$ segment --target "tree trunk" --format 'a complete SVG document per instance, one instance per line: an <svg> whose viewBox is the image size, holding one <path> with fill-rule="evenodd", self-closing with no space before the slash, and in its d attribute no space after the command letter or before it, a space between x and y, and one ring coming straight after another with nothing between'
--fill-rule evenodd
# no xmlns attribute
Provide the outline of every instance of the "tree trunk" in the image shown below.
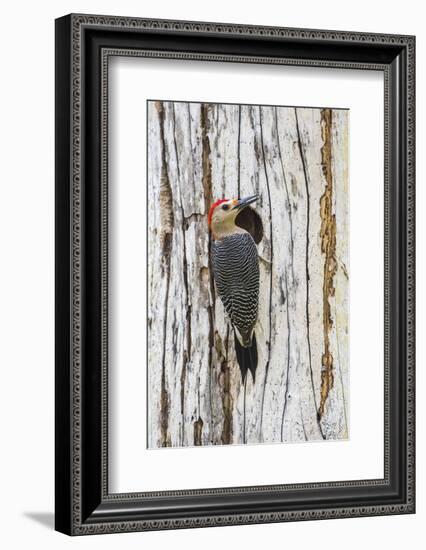
<svg viewBox="0 0 426 550"><path fill-rule="evenodd" d="M284 442L347 438L348 340L348 111L342 110L169 102L148 102L148 447ZM233 335L221 301L215 291L209 260L210 239L207 221L208 208L216 199L241 197L257 193L260 197L255 206L263 221L264 235L258 247L260 262L259 316L256 331L259 358L255 384L249 372L244 387L235 354Z"/></svg>

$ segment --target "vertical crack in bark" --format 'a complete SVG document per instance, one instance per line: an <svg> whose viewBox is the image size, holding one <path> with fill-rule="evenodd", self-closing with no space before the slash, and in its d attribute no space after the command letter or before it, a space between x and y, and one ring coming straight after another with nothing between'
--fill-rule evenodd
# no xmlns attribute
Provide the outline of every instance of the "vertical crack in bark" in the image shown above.
<svg viewBox="0 0 426 550"><path fill-rule="evenodd" d="M185 385L187 365L191 360L191 350L192 346L191 335L191 307L188 282L188 269L186 239L186 232L187 228L183 202L180 175L180 165L177 145L176 126L176 120L175 103L173 103L173 115L172 119L173 125L173 130L174 148L176 160L181 216L182 243L183 251L183 275L185 292L186 336L186 349L184 349L182 357L182 364L180 380L180 393L181 415L182 428L181 431L181 445L184 445L185 437Z"/></svg>
<svg viewBox="0 0 426 550"><path fill-rule="evenodd" d="M160 243L162 250L162 257L161 270L166 278L166 290L164 308L163 333L162 366L160 398L160 445L163 447L171 445L170 435L168 430L169 426L169 416L170 400L167 389L166 376L166 344L168 317L168 307L170 284L171 256L173 241L174 218L173 209L173 199L171 186L167 169L167 155L164 131L164 106L162 102L155 103L159 118L161 147L161 170L160 193L160 222L161 226L160 235Z"/></svg>
<svg viewBox="0 0 426 550"><path fill-rule="evenodd" d="M191 156L193 162L194 159L194 153L192 141L191 126L191 113L190 104L188 101L187 105L188 121L188 133L190 148Z"/></svg>
<svg viewBox="0 0 426 550"><path fill-rule="evenodd" d="M186 376L187 364L189 360L188 355L185 350L183 355L181 375L180 378L180 388L181 420L182 424L181 433L181 445L184 446L185 444L185 388Z"/></svg>
<svg viewBox="0 0 426 550"><path fill-rule="evenodd" d="M291 332L291 328L289 314L289 295L288 291L287 270L285 272L285 278L286 300L286 316L288 333L287 336L287 364L286 381L284 397L284 402L282 415L281 426L281 441L283 441L283 433L285 416L287 405L287 400L289 388L289 381L290 359L290 352Z"/></svg>
<svg viewBox="0 0 426 550"><path fill-rule="evenodd" d="M281 149L281 143L278 122L278 112L275 106L275 127L277 139L278 153L285 190L289 216L291 256L291 264L292 281L294 281L294 244L293 229L292 210L287 181L285 175L284 164ZM290 355L291 337L291 328L289 312L289 296L287 270L287 266L286 265L285 276L285 286L286 294L285 298L286 304L286 315L288 335L287 336L287 364L286 381L281 426L281 441L283 441L283 436L285 416L287 405L287 400L289 388Z"/></svg>
<svg viewBox="0 0 426 550"><path fill-rule="evenodd" d="M222 408L224 417L223 422L223 426L221 436L221 440L222 444L231 444L233 435L232 426L232 417L233 401L231 391L231 369L229 363L229 336L230 328L228 323L227 327L226 338L224 346L225 353L221 363L221 373L223 382L222 401Z"/></svg>
<svg viewBox="0 0 426 550"><path fill-rule="evenodd" d="M184 218L182 198L182 196L180 184L180 165L177 145L176 126L176 117L175 104L173 101L172 106L172 113L173 131L173 135L174 149L176 161L176 166L178 177L179 188L180 194L180 203L182 211L182 218Z"/></svg>
<svg viewBox="0 0 426 550"><path fill-rule="evenodd" d="M310 198L308 174L304 150L303 149L297 112L297 108L294 109L298 141L298 146L300 154L304 176L305 184L307 206L306 211L307 220L306 229L305 269L306 271L306 313L307 335L307 341L311 384L314 402L316 411L318 411L317 399L316 398L312 364L312 356L310 334L309 300L310 302L309 282L310 278L309 273L309 251L310 239L309 235L310 229ZM318 414L317 415L317 421L321 436L325 439L324 435Z"/></svg>
<svg viewBox="0 0 426 550"><path fill-rule="evenodd" d="M198 374L198 381L197 385L198 391L198 419L194 423L193 427L194 433L194 439L193 437L194 446L202 446L202 439L203 421L200 414L201 412L201 407L200 384L200 377Z"/></svg>
<svg viewBox="0 0 426 550"><path fill-rule="evenodd" d="M201 446L202 444L202 437L203 423L204 425L202 418L199 416L197 420L194 423L194 446Z"/></svg>
<svg viewBox="0 0 426 550"><path fill-rule="evenodd" d="M299 405L301 418L303 433L304 433L304 437L305 441L308 441L308 437L306 431L304 419L303 413L303 409L300 400L299 401Z"/></svg>
<svg viewBox="0 0 426 550"><path fill-rule="evenodd" d="M247 384L247 375L244 380L243 393L243 444L247 444L246 429L246 404Z"/></svg>
<svg viewBox="0 0 426 550"><path fill-rule="evenodd" d="M265 374L263 387L262 391L261 410L259 431L260 441L262 440L263 417L265 393L271 355L272 325L272 307L273 273L273 231L272 210L270 189L266 163L263 132L262 109L259 105L259 112L260 134L262 157L263 164L267 188L270 223L270 257L269 298L269 338L267 344L268 348L267 361L265 368Z"/></svg>
<svg viewBox="0 0 426 550"><path fill-rule="evenodd" d="M321 246L321 251L324 255L323 286L323 318L324 352L322 356L320 403L318 414L320 419L324 413L325 406L328 395L334 384L333 357L330 348L330 333L333 324L331 314L330 298L335 294L333 279L337 271L336 252L336 220L333 211L332 145L332 137L331 133L332 117L332 109L322 109L321 114L321 128L323 143L321 150L321 157L322 169L326 185L324 193L320 199L320 206L321 226L320 230Z"/></svg>
<svg viewBox="0 0 426 550"><path fill-rule="evenodd" d="M207 217L211 203L213 202L212 191L212 179L211 150L209 136L209 117L210 105L203 103L201 106L200 120L202 145L202 182L204 194L205 206L204 210L205 218L205 226L207 229L209 237L208 246L208 260L209 278L211 301L208 308L209 324L209 342L208 365L209 398L210 414L209 422L210 426L210 440L213 440L213 410L212 387L213 349L215 343L214 334L214 309L216 301L213 274L210 264L211 248L211 236L207 226Z"/></svg>

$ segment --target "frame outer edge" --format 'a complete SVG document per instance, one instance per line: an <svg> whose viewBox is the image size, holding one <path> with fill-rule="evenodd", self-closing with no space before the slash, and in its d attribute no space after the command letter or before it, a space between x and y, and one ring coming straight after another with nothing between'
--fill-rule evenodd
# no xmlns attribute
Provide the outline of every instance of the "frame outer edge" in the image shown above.
<svg viewBox="0 0 426 550"><path fill-rule="evenodd" d="M407 507L411 513L415 513L416 509L415 495L416 491L415 484L416 475L415 446L415 363L416 359L415 346L415 332L416 306L415 283L416 274L415 253L416 240L415 235L416 224L415 195L416 175L415 177L416 147L416 89L415 80L416 74L415 70L416 60L416 36L410 36L407 45L407 145L407 225L406 229L407 241L407 328L407 348L406 352L407 370L407 482Z"/></svg>
<svg viewBox="0 0 426 550"><path fill-rule="evenodd" d="M71 177L72 188L71 193L71 302L71 357L72 361L71 386L71 451L72 455L70 496L72 501L70 534L80 535L144 530L173 529L194 527L318 519L410 513L414 512L414 146L414 110L415 106L414 85L414 58L415 40L413 36L372 34L368 33L263 27L228 24L161 20L71 14L68 18L70 22L71 58L71 154L72 158ZM83 26L116 27L129 30L134 29L164 30L181 32L210 33L268 38L288 38L298 40L386 44L403 47L408 51L407 70L407 95L408 121L407 149L408 161L407 184L407 202L412 212L407 217L407 281L407 336L408 346L407 361L408 407L407 420L409 428L407 432L409 450L407 459L407 501L399 505L356 507L334 509L230 515L175 520L141 521L83 524L81 516L81 497L80 476L81 448L80 444L81 428L80 422L81 338L81 179L81 90L81 38ZM58 193L58 178L56 188Z"/></svg>
<svg viewBox="0 0 426 550"><path fill-rule="evenodd" d="M71 114L70 110L71 82L70 76L71 66L71 18L67 16L55 21L55 193L55 362L55 528L63 533L71 534L71 450L70 439L71 435L70 376L71 371L70 356L70 301L71 297L70 274L70 240L71 236L70 215L70 180L71 176L70 153L70 136Z"/></svg>
<svg viewBox="0 0 426 550"><path fill-rule="evenodd" d="M82 525L81 500L81 424L80 413L81 409L82 323L81 303L82 299L82 265L84 254L82 247L82 172L81 168L83 161L81 140L83 136L82 125L82 107L81 103L82 91L81 26L75 16L70 14L71 26L71 80L72 92L70 100L71 118L71 142L70 146L71 162L71 222L72 226L71 251L71 309L71 362L72 366L71 379L71 406L72 410L71 429L72 460L71 467L72 484L71 535L78 534Z"/></svg>

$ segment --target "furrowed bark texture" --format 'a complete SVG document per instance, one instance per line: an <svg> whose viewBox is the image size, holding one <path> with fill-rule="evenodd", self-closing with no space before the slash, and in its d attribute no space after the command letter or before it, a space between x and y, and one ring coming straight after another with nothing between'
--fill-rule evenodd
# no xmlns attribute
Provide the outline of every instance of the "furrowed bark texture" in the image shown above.
<svg viewBox="0 0 426 550"><path fill-rule="evenodd" d="M344 439L348 437L348 290L349 286L348 241L348 111L341 110L149 101L148 106L148 442L149 448ZM260 301L257 327L258 365L255 384L249 374L244 388L235 354L233 334L220 299L216 294L209 260L210 240L207 222L208 209L215 199L241 197L258 193L256 208L263 221L264 235L258 247L260 266Z"/></svg>

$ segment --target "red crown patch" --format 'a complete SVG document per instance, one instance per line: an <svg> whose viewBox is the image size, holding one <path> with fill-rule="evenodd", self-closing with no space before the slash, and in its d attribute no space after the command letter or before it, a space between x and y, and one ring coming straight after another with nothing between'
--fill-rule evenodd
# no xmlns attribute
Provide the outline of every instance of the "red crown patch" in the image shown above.
<svg viewBox="0 0 426 550"><path fill-rule="evenodd" d="M225 202L227 202L228 199L219 199L211 205L208 216L208 224L210 227L212 217L213 215L214 209L221 204Z"/></svg>

